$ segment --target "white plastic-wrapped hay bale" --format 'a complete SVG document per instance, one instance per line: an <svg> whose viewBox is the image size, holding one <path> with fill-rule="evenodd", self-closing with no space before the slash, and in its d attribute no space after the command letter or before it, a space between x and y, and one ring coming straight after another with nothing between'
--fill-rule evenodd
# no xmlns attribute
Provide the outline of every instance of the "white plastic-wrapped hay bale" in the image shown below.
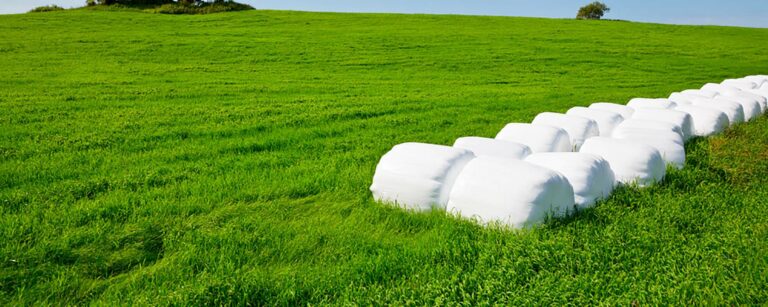
<svg viewBox="0 0 768 307"><path fill-rule="evenodd" d="M475 157L469 150L438 145L419 143L404 143L395 146L381 158L377 166L370 189L374 198L378 201L395 203L399 206L410 209L423 210L429 210L434 207L445 208L453 184L457 176L466 164Z"/></svg>
<svg viewBox="0 0 768 307"><path fill-rule="evenodd" d="M751 92L755 90L745 90L747 91L729 92L726 93L722 96L725 98L737 101L741 103L745 110L745 118L747 113L758 113L757 115L763 114L767 101L765 96L758 93ZM757 106L756 110L753 109Z"/></svg>
<svg viewBox="0 0 768 307"><path fill-rule="evenodd" d="M632 98L626 105L635 109L646 108L651 108L670 109L674 108L677 104L672 101L665 98Z"/></svg>
<svg viewBox="0 0 768 307"><path fill-rule="evenodd" d="M682 94L696 97L707 98L714 98L719 95L718 92L709 90L695 89L687 89L689 90L684 90L680 92Z"/></svg>
<svg viewBox="0 0 768 307"><path fill-rule="evenodd" d="M617 113L621 115L625 119L631 118L634 112L634 108L624 105L615 103L601 102L592 103L589 107L590 109L594 109L608 111Z"/></svg>
<svg viewBox="0 0 768 307"><path fill-rule="evenodd" d="M758 89L765 84L768 84L768 78L767 78L763 76L756 75L752 75L754 76L747 76L742 79L744 80L752 82L753 82L757 85L753 89Z"/></svg>
<svg viewBox="0 0 768 307"><path fill-rule="evenodd" d="M617 131L621 131L627 129L634 129L650 131L652 132L655 131L672 132L678 134L684 140L683 134L681 126L667 122L658 121L654 120L648 120L636 119L632 119L626 120L619 125L616 130L612 136L616 136Z"/></svg>
<svg viewBox="0 0 768 307"><path fill-rule="evenodd" d="M560 128L550 126L521 123L509 123L496 135L496 139L515 142L523 144L529 147L533 153L542 152L565 152L572 151L572 147L568 133L564 130Z"/></svg>
<svg viewBox="0 0 768 307"><path fill-rule="evenodd" d="M673 102L678 106L683 105L692 105L691 98L692 95L688 94L684 94L679 92L673 92L668 98L669 100Z"/></svg>
<svg viewBox="0 0 768 307"><path fill-rule="evenodd" d="M592 206L596 201L606 198L612 193L615 182L615 178L608 162L601 157L591 154L573 152L575 153L541 153L530 155L524 161L554 170L565 176L573 189L575 202L578 207L584 208Z"/></svg>
<svg viewBox="0 0 768 307"><path fill-rule="evenodd" d="M754 89L750 90L746 90L745 92L750 93L763 98L758 100L759 101L761 109L761 113L765 113L768 109L768 90Z"/></svg>
<svg viewBox="0 0 768 307"><path fill-rule="evenodd" d="M693 136L694 130L691 116L684 111L668 109L657 109L641 108L636 111L631 119L650 120L660 121L673 124L680 127L681 129L683 139L686 140Z"/></svg>
<svg viewBox="0 0 768 307"><path fill-rule="evenodd" d="M520 160L531 154L531 151L529 147L523 144L490 138L478 137L461 137L454 142L453 147L465 149L469 150L475 154L475 156L493 156L501 158L514 159Z"/></svg>
<svg viewBox="0 0 768 307"><path fill-rule="evenodd" d="M594 154L602 157L607 160L615 176L617 182L624 184L636 184L640 186L646 186L662 180L666 173L665 163L658 150L651 146L633 141L627 140L604 137L594 137L587 140L582 146L580 152Z"/></svg>
<svg viewBox="0 0 768 307"><path fill-rule="evenodd" d="M685 162L685 150L683 145L676 142L676 140L658 134L648 133L646 134L636 134L622 138L621 139L644 144L651 146L657 150L658 150L662 158L666 164L670 164L678 169L682 169Z"/></svg>
<svg viewBox="0 0 768 307"><path fill-rule="evenodd" d="M739 89L735 87L728 85L721 84L715 83L708 83L701 87L701 90L705 90L719 92L717 93L721 94L725 91L738 91Z"/></svg>
<svg viewBox="0 0 768 307"><path fill-rule="evenodd" d="M758 87L758 85L754 82L742 79L727 79L720 83L723 85L734 87L743 90L750 89L754 89Z"/></svg>
<svg viewBox="0 0 768 307"><path fill-rule="evenodd" d="M699 136L707 136L719 133L729 126L729 120L725 113L719 110L711 108L690 105L680 105L675 109L686 112L693 118L694 135Z"/></svg>
<svg viewBox="0 0 768 307"><path fill-rule="evenodd" d="M537 115L531 123L535 125L544 125L556 127L563 129L568 133L573 151L578 151L581 145L587 138L599 135L599 130L596 122L588 118L558 113L544 112Z"/></svg>
<svg viewBox="0 0 768 307"><path fill-rule="evenodd" d="M682 137L679 133L667 130L657 129L652 129L632 127L621 127L614 130L613 138L626 139L636 137L642 137L651 136L658 137L670 140L680 145L684 145L685 143Z"/></svg>
<svg viewBox="0 0 768 307"><path fill-rule="evenodd" d="M718 92L720 96L716 97L718 98L730 100L741 104L743 109L745 121L749 121L763 113L763 109L762 105L766 104L765 97L763 96L744 91L736 87L728 85L709 83L702 88Z"/></svg>
<svg viewBox="0 0 768 307"><path fill-rule="evenodd" d="M703 98L694 98L692 101L694 106L709 108L712 108L724 112L727 117L729 121L729 125L733 125L739 123L744 122L744 114L743 107L738 103L731 101L722 99L719 96L713 99Z"/></svg>
<svg viewBox="0 0 768 307"><path fill-rule="evenodd" d="M598 124L599 134L601 136L610 136L617 125L621 123L624 119L619 113L603 110L592 109L584 107L573 107L566 112L567 115L580 116L594 120Z"/></svg>
<svg viewBox="0 0 768 307"><path fill-rule="evenodd" d="M451 192L447 208L449 212L457 213L466 218L476 218L481 222L486 223L496 221L517 228L529 226L542 222L547 215L563 216L575 205L573 189L566 178L562 175L552 170L523 161L490 157L478 157L467 164L458 177Z"/></svg>
<svg viewBox="0 0 768 307"><path fill-rule="evenodd" d="M716 101L730 101L738 103L742 106L743 111L744 115L744 121L750 121L755 118L762 114L760 105L757 100L741 95L729 94L715 98Z"/></svg>

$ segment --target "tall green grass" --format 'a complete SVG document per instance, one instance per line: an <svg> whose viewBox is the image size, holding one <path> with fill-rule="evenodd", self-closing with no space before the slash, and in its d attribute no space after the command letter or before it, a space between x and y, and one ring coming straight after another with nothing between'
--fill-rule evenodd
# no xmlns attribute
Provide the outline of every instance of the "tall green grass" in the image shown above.
<svg viewBox="0 0 768 307"><path fill-rule="evenodd" d="M689 143L686 169L671 172L663 184L643 190L624 189L593 209L525 231L486 228L437 212L415 214L373 203L368 188L378 158L397 142L414 141L448 144L461 135L493 136L507 122L528 121L541 111L559 111L597 101L625 102L631 97L660 96L713 81L768 71L768 57L761 43L768 40L768 30L498 17L309 13L257 11L198 16L169 16L135 12L75 10L45 14L0 16L0 254L0 302L9 305L50 304L101 304L180 305L376 303L441 305L460 301L471 304L594 304L665 303L760 304L768 301L767 191L768 119L740 125L719 136Z"/></svg>

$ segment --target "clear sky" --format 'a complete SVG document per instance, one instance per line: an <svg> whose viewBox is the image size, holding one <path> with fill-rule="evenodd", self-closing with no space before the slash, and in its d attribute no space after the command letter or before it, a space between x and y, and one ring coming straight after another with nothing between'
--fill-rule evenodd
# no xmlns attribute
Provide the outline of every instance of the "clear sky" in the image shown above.
<svg viewBox="0 0 768 307"><path fill-rule="evenodd" d="M308 11L421 13L488 15L572 18L580 6L591 2L591 0L240 0L239 2L248 3L259 9L303 10ZM649 22L683 24L705 24L728 25L768 28L768 0L603 0L612 10L604 18ZM0 14L21 13L40 5L55 4L65 7L82 6L86 0L0 0Z"/></svg>

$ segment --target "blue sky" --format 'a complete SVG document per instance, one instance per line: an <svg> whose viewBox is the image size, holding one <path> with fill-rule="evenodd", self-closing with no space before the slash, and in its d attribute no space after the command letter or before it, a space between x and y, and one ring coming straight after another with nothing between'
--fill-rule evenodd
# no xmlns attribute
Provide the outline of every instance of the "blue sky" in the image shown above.
<svg viewBox="0 0 768 307"><path fill-rule="evenodd" d="M545 17L564 18L572 18L579 7L592 0L325 0L240 0L262 9L273 9L319 11L352 12L430 13ZM768 0L603 0L611 9L606 18L648 22L683 24L704 24L727 25L768 28ZM86 0L0 0L0 13L4 14L25 12L37 5L55 4L65 7L82 6Z"/></svg>

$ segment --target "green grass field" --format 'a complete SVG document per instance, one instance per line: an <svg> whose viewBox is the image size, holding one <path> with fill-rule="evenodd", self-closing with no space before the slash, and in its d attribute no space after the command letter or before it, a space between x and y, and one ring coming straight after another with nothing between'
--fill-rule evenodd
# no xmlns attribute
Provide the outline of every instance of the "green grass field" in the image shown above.
<svg viewBox="0 0 768 307"><path fill-rule="evenodd" d="M408 141L448 144L461 135L494 136L507 122L530 121L539 111L560 111L597 101L625 102L631 97L658 96L731 77L768 72L768 29L658 25L621 22L492 17L312 13L256 11L197 16L173 16L133 12L74 10L0 17L0 305L57 304L136 305L203 305L404 304L425 305L502 303L511 305L610 304L768 304L768 117L736 126L722 135L689 143L686 169L669 173L663 184L642 190L622 189L596 208L525 231L486 228L439 212L414 214L374 203L368 190L377 160L395 144Z"/></svg>

